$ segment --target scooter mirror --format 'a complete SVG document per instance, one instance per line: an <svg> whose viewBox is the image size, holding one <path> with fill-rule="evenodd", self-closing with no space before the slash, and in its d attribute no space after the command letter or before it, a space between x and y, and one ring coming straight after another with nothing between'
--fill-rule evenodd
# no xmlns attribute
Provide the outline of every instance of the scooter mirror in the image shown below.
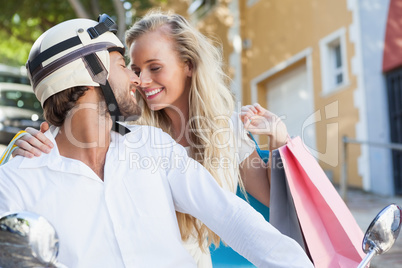
<svg viewBox="0 0 402 268"><path fill-rule="evenodd" d="M362 246L364 251L367 255L362 261L358 268L365 267L374 256L381 254L387 251L392 247L398 236L401 228L402 222L402 210L399 206L395 204L391 204L381 210L371 223L368 228L366 232L364 237Z"/></svg>
<svg viewBox="0 0 402 268"><path fill-rule="evenodd" d="M379 213L371 223L366 232L363 241L363 251L367 254L371 249L375 248L377 254L381 254L389 250L393 245L399 234L401 227L402 222L401 217L402 211L400 207L395 204L391 204L383 209Z"/></svg>
<svg viewBox="0 0 402 268"><path fill-rule="evenodd" d="M59 241L58 236L53 226L43 217L30 212L19 212L5 215L0 218L0 267L56 267L56 262L59 249Z"/></svg>

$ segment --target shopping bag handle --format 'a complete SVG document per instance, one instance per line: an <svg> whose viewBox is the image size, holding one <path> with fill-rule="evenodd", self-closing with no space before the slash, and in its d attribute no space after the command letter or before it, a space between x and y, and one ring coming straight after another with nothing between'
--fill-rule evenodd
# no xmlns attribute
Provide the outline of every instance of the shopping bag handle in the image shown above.
<svg viewBox="0 0 402 268"><path fill-rule="evenodd" d="M255 144L256 148L256 150L261 159L266 163L269 161L270 150L262 150L259 146L257 142L251 132L248 132L249 135ZM288 133L287 135L286 144L291 143L289 144L293 144L293 140L291 136Z"/></svg>
<svg viewBox="0 0 402 268"><path fill-rule="evenodd" d="M0 158L0 166L3 165L8 162L9 159L13 151L19 147L14 143L18 140L18 139L27 134L28 134L26 131L22 130L15 135L9 144L6 148L6 149L3 153Z"/></svg>
<svg viewBox="0 0 402 268"><path fill-rule="evenodd" d="M292 138L288 133L287 136L286 143L292 143Z"/></svg>
<svg viewBox="0 0 402 268"><path fill-rule="evenodd" d="M270 160L269 159L270 151L268 150L261 150L257 142L251 133L252 132L248 132L249 135L254 142L256 147L256 150L261 159L266 163Z"/></svg>

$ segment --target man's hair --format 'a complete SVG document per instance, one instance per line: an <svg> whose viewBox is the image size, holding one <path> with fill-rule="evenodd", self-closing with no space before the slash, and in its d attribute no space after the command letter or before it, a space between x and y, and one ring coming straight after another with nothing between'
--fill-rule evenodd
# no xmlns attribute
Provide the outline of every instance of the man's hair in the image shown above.
<svg viewBox="0 0 402 268"><path fill-rule="evenodd" d="M43 106L44 116L47 122L55 126L60 126L63 124L66 117L69 111L75 106L78 99L85 94L89 87L83 86L78 86L71 88L67 89L49 97L45 102Z"/></svg>

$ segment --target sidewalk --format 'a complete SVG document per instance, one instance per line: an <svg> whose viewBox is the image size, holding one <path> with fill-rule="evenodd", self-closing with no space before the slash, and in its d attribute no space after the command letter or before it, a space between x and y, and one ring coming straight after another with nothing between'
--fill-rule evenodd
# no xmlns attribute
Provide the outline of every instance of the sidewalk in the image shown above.
<svg viewBox="0 0 402 268"><path fill-rule="evenodd" d="M402 196L388 197L384 197L354 189L348 189L347 199L346 203L364 233L374 218L383 208L392 203L396 203L397 205L402 206ZM389 267L392 268L402 268L402 235L401 233L392 248L387 252L374 257L371 262L371 268Z"/></svg>

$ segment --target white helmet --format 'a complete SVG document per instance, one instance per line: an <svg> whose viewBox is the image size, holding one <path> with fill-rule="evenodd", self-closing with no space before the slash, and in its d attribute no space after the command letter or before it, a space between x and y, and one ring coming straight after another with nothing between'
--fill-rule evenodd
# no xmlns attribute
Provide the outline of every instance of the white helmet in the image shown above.
<svg viewBox="0 0 402 268"><path fill-rule="evenodd" d="M51 28L41 35L32 46L26 66L29 78L35 94L42 105L50 96L67 89L78 86L100 86L102 90L110 113L114 122L120 117L120 112L114 95L107 80L110 66L110 61L109 52L117 50L124 55L124 46L115 34L117 31L117 25L108 15L104 14L98 17L98 22L87 19L75 19L63 22Z"/></svg>

